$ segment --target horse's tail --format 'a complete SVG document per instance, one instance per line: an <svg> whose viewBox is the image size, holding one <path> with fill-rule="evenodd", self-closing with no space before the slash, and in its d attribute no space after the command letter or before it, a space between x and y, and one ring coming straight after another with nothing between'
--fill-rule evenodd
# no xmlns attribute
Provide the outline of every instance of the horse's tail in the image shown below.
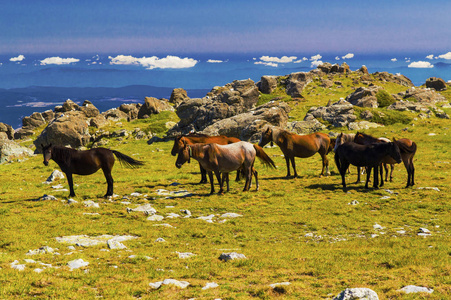
<svg viewBox="0 0 451 300"><path fill-rule="evenodd" d="M111 150L117 158L121 164L123 164L127 167L131 168L135 168L138 166L144 165L144 162L136 160L124 154L114 150Z"/></svg>
<svg viewBox="0 0 451 300"><path fill-rule="evenodd" d="M401 152L412 154L415 154L417 149L417 147L416 143L412 141L412 144L409 146L406 145L406 144L396 141L395 143L397 144Z"/></svg>
<svg viewBox="0 0 451 300"><path fill-rule="evenodd" d="M265 164L271 167L272 168L276 168L276 166L273 160L264 152L263 148L257 145L258 144L253 144L254 148L256 151L256 156Z"/></svg>

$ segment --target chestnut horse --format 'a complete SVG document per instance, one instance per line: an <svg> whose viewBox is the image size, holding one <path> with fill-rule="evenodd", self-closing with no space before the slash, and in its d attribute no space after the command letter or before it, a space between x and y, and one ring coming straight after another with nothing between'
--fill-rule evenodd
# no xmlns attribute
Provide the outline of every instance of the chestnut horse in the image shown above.
<svg viewBox="0 0 451 300"><path fill-rule="evenodd" d="M347 189L345 179L346 170L347 170L350 164L361 167L367 167L367 179L365 184L365 188L368 188L368 184L370 177L371 171L374 167L374 179L373 186L376 190L379 186L377 169L380 165L385 156L391 156L395 162L400 163L401 161L401 156L399 148L395 142L374 144L368 145L363 145L352 142L347 142L342 144L336 148L334 159L342 179L343 190L346 192Z"/></svg>
<svg viewBox="0 0 451 300"><path fill-rule="evenodd" d="M258 145L262 147L270 142L274 142L279 146L285 157L287 168L287 177L291 177L290 168L290 160L293 167L294 173L294 177L299 177L296 170L295 157L306 158L313 156L316 153L320 153L322 160L322 171L320 176L324 175L325 168L326 170L326 175L330 175L329 168L329 162L326 156L331 149L330 146L330 140L329 136L323 133L314 133L307 135L298 135L276 127L269 127L263 131L260 141Z"/></svg>
<svg viewBox="0 0 451 300"><path fill-rule="evenodd" d="M268 155L264 152L262 148L257 145L242 141L235 143L226 145L210 144L188 144L183 137L183 146L179 151L176 162L176 167L180 168L185 162L189 163L191 158L196 159L207 172L209 176L211 187L210 195L214 193L213 171L220 185L219 195L223 193L223 187L224 179L227 178L229 172L237 170L243 170L246 178L246 182L243 191L248 191L251 183L252 175L255 175L256 179L257 191L258 189L258 174L253 167L255 161L255 157L259 157L264 164L275 167L274 163ZM221 173L223 173L223 179L221 180ZM227 179L227 191L229 190Z"/></svg>
<svg viewBox="0 0 451 300"><path fill-rule="evenodd" d="M240 139L233 137L229 137L221 135L219 136L209 136L204 134L196 133L190 133L186 135L180 135L175 138L173 147L171 151L171 156L176 156L180 150L183 146L182 137L187 144L205 143L215 143L221 145L225 145L241 141ZM199 163L201 175L201 179L200 183L207 183L207 177L205 169ZM237 172L236 181L238 181L241 173Z"/></svg>
<svg viewBox="0 0 451 300"><path fill-rule="evenodd" d="M413 159L417 149L416 143L411 140L406 138L402 138L395 141L398 146L400 150L401 156L408 175L406 188L414 185L414 176L415 170L413 162ZM362 133L358 132L355 137L355 142L362 144L382 143L385 141L380 138L379 139L369 135ZM391 157L388 157L382 161L391 165L390 181L392 181L392 175L395 163ZM386 181L387 177L388 170L386 168Z"/></svg>
<svg viewBox="0 0 451 300"><path fill-rule="evenodd" d="M107 191L104 197L113 196L113 179L111 173L115 160L114 156L116 156L120 162L125 164L128 167L132 168L145 164L117 151L104 148L95 148L88 150L81 151L66 147L54 146L51 144L47 146L42 145L44 160L43 162L45 166L48 166L50 158L54 160L66 175L70 189L70 198L75 196L73 185L73 174L82 175L89 175L95 173L101 168L105 176L107 183Z"/></svg>

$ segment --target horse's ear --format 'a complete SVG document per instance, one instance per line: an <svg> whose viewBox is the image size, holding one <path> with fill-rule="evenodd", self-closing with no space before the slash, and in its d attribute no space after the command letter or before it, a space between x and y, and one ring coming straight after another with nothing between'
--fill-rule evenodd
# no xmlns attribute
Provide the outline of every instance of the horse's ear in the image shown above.
<svg viewBox="0 0 451 300"><path fill-rule="evenodd" d="M396 138L394 136L393 138L393 142L396 142Z"/></svg>

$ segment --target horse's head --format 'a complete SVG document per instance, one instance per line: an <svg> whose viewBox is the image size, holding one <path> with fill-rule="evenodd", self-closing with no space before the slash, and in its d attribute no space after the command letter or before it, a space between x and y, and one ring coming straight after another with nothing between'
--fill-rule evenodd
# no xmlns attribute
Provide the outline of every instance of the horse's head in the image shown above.
<svg viewBox="0 0 451 300"><path fill-rule="evenodd" d="M175 138L174 142L173 149L172 147L171 154L172 156L176 156L179 151L183 146L183 136L179 135Z"/></svg>
<svg viewBox="0 0 451 300"><path fill-rule="evenodd" d="M333 143L334 144L333 147L335 153L338 147L339 146L344 143L343 138L343 133L340 133ZM331 145L332 143L332 138L331 140Z"/></svg>
<svg viewBox="0 0 451 300"><path fill-rule="evenodd" d="M362 144L364 143L365 137L362 133L358 132L355 134L354 141L355 143Z"/></svg>
<svg viewBox="0 0 451 300"><path fill-rule="evenodd" d="M272 130L269 126L267 129L263 131L261 138L258 144L261 148L270 142L271 142L271 146L273 145L272 134Z"/></svg>
<svg viewBox="0 0 451 300"><path fill-rule="evenodd" d="M49 146L43 146L45 145L41 144L42 149L44 158L44 160L43 162L45 166L48 166L49 162L49 161L52 157L52 144L47 145Z"/></svg>
<svg viewBox="0 0 451 300"><path fill-rule="evenodd" d="M182 165L186 162L190 163L191 153L192 150L191 149L190 144L189 146L183 138L182 141L182 147L179 149L177 159L175 164L177 168L181 168Z"/></svg>
<svg viewBox="0 0 451 300"><path fill-rule="evenodd" d="M396 143L396 139L393 139L393 142L389 143L391 145L390 154L389 154L396 162L397 163L401 163L402 159L399 147L398 146Z"/></svg>

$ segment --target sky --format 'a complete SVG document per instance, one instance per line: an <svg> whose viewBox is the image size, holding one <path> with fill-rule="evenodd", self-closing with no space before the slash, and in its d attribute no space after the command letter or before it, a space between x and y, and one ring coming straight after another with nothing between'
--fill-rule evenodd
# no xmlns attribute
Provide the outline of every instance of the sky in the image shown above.
<svg viewBox="0 0 451 300"><path fill-rule="evenodd" d="M336 0L320 1L273 1L197 0L193 1L179 0L88 0L15 0L3 1L0 12L0 54L63 53L129 54L144 53L268 53L310 53L315 52L368 53L419 52L444 53L451 51L451 0L423 1L416 0L340 1Z"/></svg>

